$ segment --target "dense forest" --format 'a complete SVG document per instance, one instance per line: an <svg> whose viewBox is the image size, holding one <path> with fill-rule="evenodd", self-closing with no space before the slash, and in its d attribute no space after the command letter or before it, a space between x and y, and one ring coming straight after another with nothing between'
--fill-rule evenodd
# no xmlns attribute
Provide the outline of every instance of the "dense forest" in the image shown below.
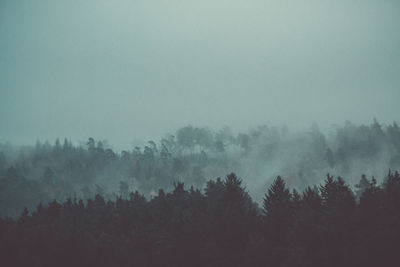
<svg viewBox="0 0 400 267"><path fill-rule="evenodd" d="M327 134L323 134L316 125L304 132L290 132L286 127L278 128L261 126L246 133L234 133L227 127L217 131L189 126L181 128L173 134L169 134L159 142L149 141L145 146L119 152L114 151L105 141L97 141L90 137L87 142L75 146L66 139L62 141L56 140L54 144L37 142L36 146L16 147L6 143L0 145L0 217L10 216L17 218L25 207L31 210L35 209L40 202L47 203L55 199L60 202L73 198L86 200L98 194L109 200L114 200L118 195L127 196L129 192L138 190L147 198L156 197L159 188L169 191L174 189L173 184L179 182L198 188L204 188L207 180L218 177L222 177L227 173L234 172L241 177L245 177L244 184L256 202L261 203L265 190L277 175L284 177L288 185L300 191L305 189L308 185L319 184L327 173L344 178L353 189L363 173L370 177L375 176L381 183L388 169L400 169L400 130L398 124L383 126L375 120L371 125L358 125L348 122L344 125L335 127Z"/></svg>
<svg viewBox="0 0 400 267"><path fill-rule="evenodd" d="M102 0L66 1L0 0L0 267L192 267L400 267L400 146L400 0L322 1L268 1Z"/></svg>
<svg viewBox="0 0 400 267"><path fill-rule="evenodd" d="M58 140L52 145L38 142L34 147L15 147L7 143L0 146L0 238L1 262L8 266L392 266L397 251L400 234L400 174L389 170L400 168L400 130L397 124L382 126L375 120L370 126L347 123L328 134L321 133L315 125L309 131L292 133L287 128L260 127L247 133L234 134L227 128L214 132L208 129L189 126L179 129L174 135L169 134L158 143L151 141L142 148L136 147L131 151L116 152L108 146L106 141L95 141L92 137L84 144L76 146L66 139L62 143ZM222 174L231 173L221 180Z"/></svg>
<svg viewBox="0 0 400 267"><path fill-rule="evenodd" d="M356 196L341 177L334 178L328 174L324 182L318 187L308 187L301 193L295 190L290 190L281 177L277 177L265 194L261 209L255 204L242 184L242 180L232 173L221 179L211 180L206 183L204 193L192 187L187 191L182 183L176 183L172 192L166 194L161 188L157 195L149 200L136 191L125 195L121 194L114 200L105 200L99 193L85 203L81 200L69 198L61 204L55 200L47 205L40 204L31 214L26 208L17 220L0 219L0 246L2 266L322 266L396 266L398 246L400 235L400 174L389 172L382 184L378 185L376 180L362 176L357 188Z"/></svg>

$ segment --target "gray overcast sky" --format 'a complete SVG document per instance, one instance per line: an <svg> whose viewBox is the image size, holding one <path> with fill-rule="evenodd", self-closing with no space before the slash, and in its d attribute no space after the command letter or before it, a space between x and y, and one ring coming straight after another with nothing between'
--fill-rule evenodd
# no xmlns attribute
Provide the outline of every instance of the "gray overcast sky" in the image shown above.
<svg viewBox="0 0 400 267"><path fill-rule="evenodd" d="M94 1L30 1L0 0L0 142L10 141L15 144L28 144L40 140L68 137L74 141L85 140L90 136L107 140L116 148L131 148L131 142L136 139L157 139L165 133L187 124L217 128L225 124L241 131L260 124L287 125L291 128L307 127L315 121L323 127L348 120L358 123L370 123L374 117L385 123L400 121L400 1L311 1L274 1L192 0Z"/></svg>

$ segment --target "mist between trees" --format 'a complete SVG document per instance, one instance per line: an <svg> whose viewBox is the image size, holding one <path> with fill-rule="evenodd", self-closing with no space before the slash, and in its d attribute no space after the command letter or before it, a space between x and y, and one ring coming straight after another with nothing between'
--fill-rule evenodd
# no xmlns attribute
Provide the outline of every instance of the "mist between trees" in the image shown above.
<svg viewBox="0 0 400 267"><path fill-rule="evenodd" d="M344 178L352 188L358 183L363 173L368 177L375 176L378 181L382 183L388 169L400 169L400 129L396 123L382 126L376 119L369 125L358 125L348 122L341 126L336 126L330 134L324 134L315 126L306 131L293 133L285 127L281 128L262 126L244 133L234 134L227 126L218 131L190 126L184 127L171 134L167 134L160 142L150 141L143 147L116 152L108 146L106 141L100 141L89 138L85 145L76 146L66 139L62 141L56 140L54 144L38 142L35 146L17 147L6 143L0 145L0 216L18 217L24 208L35 209L39 202L47 203L55 199L62 202L71 197L86 200L98 194L107 199L114 199L118 196L126 197L130 192L138 190L148 199L156 197L160 188L169 191L174 189L174 182L184 182L187 187L204 188L208 180L234 172L243 179L243 184L256 202L261 203L265 190L277 175L281 175L290 187L303 190L309 185L314 185L322 182L327 173Z"/></svg>

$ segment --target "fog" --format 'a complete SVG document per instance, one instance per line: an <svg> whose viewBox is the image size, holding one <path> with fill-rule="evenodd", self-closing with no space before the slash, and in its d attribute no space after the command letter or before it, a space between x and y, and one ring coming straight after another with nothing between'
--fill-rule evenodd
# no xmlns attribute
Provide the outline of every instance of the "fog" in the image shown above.
<svg viewBox="0 0 400 267"><path fill-rule="evenodd" d="M374 117L384 124L400 120L398 100L400 96L400 34L398 30L400 5L398 1L248 1L44 1L18 1L2 0L0 6L0 142L11 142L18 145L66 137L75 142L86 141L88 137L109 140L115 150L132 149L135 144L160 139L164 134L189 124L216 129L226 125L237 131L246 131L259 125L288 126L294 130L308 129L311 124L317 123L322 131L328 132L332 124L343 124L346 119L356 123L370 123Z"/></svg>
<svg viewBox="0 0 400 267"><path fill-rule="evenodd" d="M66 0L0 0L0 242L1 260L4 266L136 266L395 266L400 228L400 0L298 0L294 1L278 0Z"/></svg>
<svg viewBox="0 0 400 267"><path fill-rule="evenodd" d="M289 187L302 191L307 187L322 184L328 173L335 176L344 178L348 186L360 196L356 185L362 175L384 184L391 169L397 171L400 167L400 128L397 123L382 125L377 120L369 125L359 125L349 122L335 128L331 134L325 135L314 125L306 131L294 132L285 127L281 128L260 126L248 132L235 133L226 126L218 131L190 126L178 129L160 140L150 141L144 146L117 153L111 149L108 142L89 138L86 143L75 145L66 139L62 141L57 139L54 144L37 142L35 146L16 147L9 144L0 144L0 216L18 216L25 206L33 210L40 202L47 203L54 199L63 201L71 197L86 200L94 197L98 194L110 200L120 196L127 197L128 193L138 191L149 199L156 197L159 189L172 191L180 181L188 188L192 186L202 191L209 185L208 181L235 172L243 181L244 189L257 203L261 203L267 189L278 175L282 175Z"/></svg>

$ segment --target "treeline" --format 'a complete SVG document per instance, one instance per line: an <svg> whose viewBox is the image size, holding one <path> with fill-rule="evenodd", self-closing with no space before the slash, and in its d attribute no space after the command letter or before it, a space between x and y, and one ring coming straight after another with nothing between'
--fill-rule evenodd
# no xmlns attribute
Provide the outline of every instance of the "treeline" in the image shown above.
<svg viewBox="0 0 400 267"><path fill-rule="evenodd" d="M179 181L197 188L202 188L208 179L221 176L231 171L246 179L245 184L257 202L262 201L263 189L279 174L285 176L287 184L302 191L307 185L321 182L321 178L327 173L343 176L352 185L358 181L360 172L369 176L384 177L383 170L400 168L400 127L395 123L383 126L375 120L370 126L356 125L348 122L343 126L338 126L328 135L324 135L315 126L304 132L292 133L286 128L278 128L261 126L246 133L235 134L227 127L217 131L189 126L181 128L172 135L168 135L159 142L150 141L143 147L136 147L131 150L116 152L103 141L97 141L90 137L85 144L76 146L66 139L62 141L56 140L54 144L39 142L34 146L16 148L8 144L0 144L0 216L12 216L17 217L25 206L33 210L39 202L46 203L54 199L63 202L69 197L75 196L85 200L99 194L110 200L122 192L138 190L148 197L156 193L159 187L171 191L173 182Z"/></svg>
<svg viewBox="0 0 400 267"><path fill-rule="evenodd" d="M47 205L40 204L31 214L26 208L18 220L0 219L0 249L2 266L292 266L398 266L398 244L400 236L400 177L398 172L390 172L380 186L373 177L370 181L364 175L358 185L359 200L341 177L334 179L329 173L320 187L308 187L301 193L289 189L282 178L277 177L265 194L261 209L254 203L238 177L232 173L224 179L209 180L203 193L192 187L187 191L182 183L176 183L172 192L166 193L162 190L149 200L137 192L118 196L115 201L105 200L100 194L86 202L70 198L60 204L55 200Z"/></svg>

